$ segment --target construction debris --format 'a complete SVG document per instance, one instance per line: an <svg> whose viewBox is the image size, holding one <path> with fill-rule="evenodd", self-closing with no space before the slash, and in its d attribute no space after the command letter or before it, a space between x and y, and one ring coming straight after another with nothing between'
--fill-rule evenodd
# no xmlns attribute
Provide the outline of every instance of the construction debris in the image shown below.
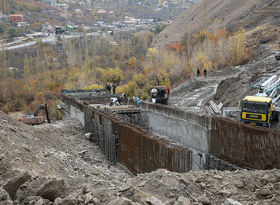
<svg viewBox="0 0 280 205"><path fill-rule="evenodd" d="M217 114L221 114L222 112L221 113L222 104L219 104L219 106L214 102L211 100L209 102L210 106L209 107Z"/></svg>

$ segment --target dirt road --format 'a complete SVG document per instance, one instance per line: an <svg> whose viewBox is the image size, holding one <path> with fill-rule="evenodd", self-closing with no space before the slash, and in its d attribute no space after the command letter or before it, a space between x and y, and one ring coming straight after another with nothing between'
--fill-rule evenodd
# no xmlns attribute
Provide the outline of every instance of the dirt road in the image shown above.
<svg viewBox="0 0 280 205"><path fill-rule="evenodd" d="M205 107L209 105L209 99L213 100L216 104L223 103L224 107L237 107L239 101L247 95L255 95L258 91L257 89L253 89L252 85L268 75L280 74L280 63L275 60L275 54L271 54L264 58L242 66L235 67L231 67L216 71L210 74L206 78L202 76L192 78L171 91L169 103L172 106L187 109L191 111L198 112L207 113L207 109Z"/></svg>

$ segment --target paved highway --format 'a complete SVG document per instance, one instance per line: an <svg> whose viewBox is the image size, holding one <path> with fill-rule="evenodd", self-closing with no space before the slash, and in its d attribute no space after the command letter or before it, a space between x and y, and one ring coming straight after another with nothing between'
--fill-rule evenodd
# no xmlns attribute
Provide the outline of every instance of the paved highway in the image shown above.
<svg viewBox="0 0 280 205"><path fill-rule="evenodd" d="M30 41L32 42L23 43L18 45L12 46L8 46L6 45L10 45L14 43L19 43L23 41L18 40L4 45L5 46L4 50L12 50L22 48L28 47L32 46L36 44L36 40ZM44 43L54 43L58 40L57 39L55 35L51 35L53 36L49 36L41 38L41 41ZM83 36L84 35L66 35L61 37L63 37L63 39L68 39L75 38ZM96 32L92 33L87 33L87 36L96 36L100 35Z"/></svg>

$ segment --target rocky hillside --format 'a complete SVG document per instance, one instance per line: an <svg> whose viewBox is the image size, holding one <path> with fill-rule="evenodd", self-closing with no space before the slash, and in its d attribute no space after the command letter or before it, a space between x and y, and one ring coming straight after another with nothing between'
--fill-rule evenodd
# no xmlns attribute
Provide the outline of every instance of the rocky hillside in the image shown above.
<svg viewBox="0 0 280 205"><path fill-rule="evenodd" d="M156 39L155 44L156 47L163 47L169 44L182 41L187 39L187 33L193 34L205 28L210 31L214 31L218 28L225 28L230 31L233 31L238 28L242 27L246 29L247 31L248 46L253 47L266 46L266 44L273 44L279 38L280 26L280 0L252 0L248 1L240 0L202 0L186 11L176 20L159 34ZM220 20L220 23L215 23L216 18Z"/></svg>
<svg viewBox="0 0 280 205"><path fill-rule="evenodd" d="M87 141L84 135L83 129L77 121L56 122L51 124L44 124L32 127L17 121L0 111L0 205L17 204L32 204L40 205L61 204L65 205L84 204L91 202L91 204L103 204L117 197L117 192L116 187L121 187L130 175L121 169L111 165L102 154L98 146Z"/></svg>
<svg viewBox="0 0 280 205"><path fill-rule="evenodd" d="M0 205L101 205L105 204L112 205L196 205L219 204L230 205L250 204L259 205L276 205L280 203L280 170L256 171L249 171L245 170L233 172L205 171L201 172L175 173L162 169L149 173L140 174L136 176L132 176L118 166L111 165L102 154L97 145L86 140L82 127L76 120L63 121L31 127L17 121L0 111Z"/></svg>

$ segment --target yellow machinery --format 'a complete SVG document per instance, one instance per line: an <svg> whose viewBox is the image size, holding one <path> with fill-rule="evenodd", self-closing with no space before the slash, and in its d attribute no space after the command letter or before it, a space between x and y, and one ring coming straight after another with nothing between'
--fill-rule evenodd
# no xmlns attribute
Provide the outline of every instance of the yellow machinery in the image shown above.
<svg viewBox="0 0 280 205"><path fill-rule="evenodd" d="M278 113L273 111L273 109L272 98L268 97L258 96L247 96L241 101L239 101L239 107L241 110L241 121L247 124L254 124L263 126L268 127L270 127L271 123L271 121L278 120Z"/></svg>

